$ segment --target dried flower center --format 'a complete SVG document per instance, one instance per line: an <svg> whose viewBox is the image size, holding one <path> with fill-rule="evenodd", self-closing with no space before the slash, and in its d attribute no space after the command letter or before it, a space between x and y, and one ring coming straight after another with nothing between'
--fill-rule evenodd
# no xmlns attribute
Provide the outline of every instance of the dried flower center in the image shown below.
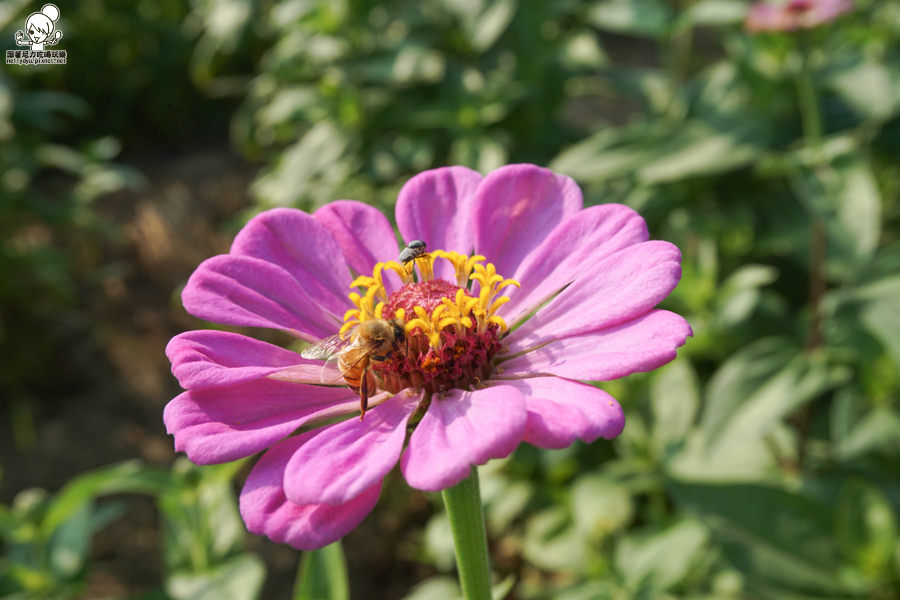
<svg viewBox="0 0 900 600"><path fill-rule="evenodd" d="M500 336L507 330L507 323L495 313L509 299L498 294L504 287L519 284L496 273L495 267L479 255L469 257L456 252L433 250L405 264L392 261L375 265L372 276L360 276L350 285L364 290L363 295L353 291L349 297L356 307L346 313L340 335L347 336L352 331L364 331L363 324L373 320L391 321L401 326L406 338L394 344L395 349L387 354L369 359L370 370L378 388L394 393L407 388L434 394L454 388L470 389L489 377L493 368L491 358L501 349ZM433 278L435 260L446 260L454 267L456 282ZM385 270L395 271L405 282L401 288L388 295L383 280Z"/></svg>
<svg viewBox="0 0 900 600"><path fill-rule="evenodd" d="M787 6L787 11L793 13L805 13L813 8L813 2L810 0L791 0Z"/></svg>

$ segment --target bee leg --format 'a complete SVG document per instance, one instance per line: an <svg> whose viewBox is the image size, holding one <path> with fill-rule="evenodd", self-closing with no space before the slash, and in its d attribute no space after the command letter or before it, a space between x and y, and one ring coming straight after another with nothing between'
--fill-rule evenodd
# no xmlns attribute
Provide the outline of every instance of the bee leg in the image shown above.
<svg viewBox="0 0 900 600"><path fill-rule="evenodd" d="M367 369L361 378L360 383L359 396L360 394L360 412L361 410L360 420L362 421L367 410L368 404L368 382L369 374Z"/></svg>

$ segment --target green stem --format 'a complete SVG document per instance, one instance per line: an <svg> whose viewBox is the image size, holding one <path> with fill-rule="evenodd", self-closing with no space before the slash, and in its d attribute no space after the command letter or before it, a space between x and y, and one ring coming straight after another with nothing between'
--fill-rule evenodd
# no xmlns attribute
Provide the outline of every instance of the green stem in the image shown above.
<svg viewBox="0 0 900 600"><path fill-rule="evenodd" d="M822 140L822 120L810 65L810 53L805 43L800 50L801 67L796 79L796 84L804 138L814 151L818 154Z"/></svg>
<svg viewBox="0 0 900 600"><path fill-rule="evenodd" d="M806 146L812 153L812 167L815 174L822 175L824 164L824 158L822 149L823 135L822 119L810 64L810 45L806 39L800 39L800 69L796 79L798 101ZM813 211L810 224L810 259L809 290L811 313L811 320L806 344L807 350L813 350L822 344L822 332L821 301L826 291L825 268L827 236L822 217Z"/></svg>
<svg viewBox="0 0 900 600"><path fill-rule="evenodd" d="M442 491L442 496L449 519L454 541L460 584L466 600L491 600L490 571L485 525L478 480L477 467L472 467L470 476L455 486Z"/></svg>
<svg viewBox="0 0 900 600"><path fill-rule="evenodd" d="M688 74L693 49L694 33L693 27L672 36L668 47L668 69L669 99L664 114L665 118L674 119L678 116L675 110L679 105L678 100L678 95ZM691 3L687 2L685 10Z"/></svg>

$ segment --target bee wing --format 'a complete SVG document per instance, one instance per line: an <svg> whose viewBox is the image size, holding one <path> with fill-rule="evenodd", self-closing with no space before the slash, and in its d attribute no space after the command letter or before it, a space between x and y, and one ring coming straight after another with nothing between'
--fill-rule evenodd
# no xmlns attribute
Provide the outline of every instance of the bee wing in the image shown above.
<svg viewBox="0 0 900 600"><path fill-rule="evenodd" d="M354 336L351 329L351 333L342 338L340 335L336 334L323 339L304 349L300 353L302 358L317 360L330 360L334 358L353 343Z"/></svg>

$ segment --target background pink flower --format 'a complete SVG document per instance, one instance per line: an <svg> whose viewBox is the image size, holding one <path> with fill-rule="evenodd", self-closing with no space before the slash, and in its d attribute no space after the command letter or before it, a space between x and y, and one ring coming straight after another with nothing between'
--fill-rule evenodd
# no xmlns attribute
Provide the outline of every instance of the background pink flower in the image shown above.
<svg viewBox="0 0 900 600"><path fill-rule="evenodd" d="M752 32L775 31L791 31L816 27L831 21L853 9L853 4L851 0L789 0L778 3L765 1L757 2L751 7L746 20L746 28Z"/></svg>
<svg viewBox="0 0 900 600"><path fill-rule="evenodd" d="M673 359L691 330L682 316L653 308L672 291L680 277L680 251L667 242L649 240L644 220L628 207L612 204L583 208L581 192L572 179L532 165L510 165L484 176L463 167L436 169L416 176L401 189L396 208L397 225L405 240L424 239L430 248L481 256L521 286L503 289L510 299L496 313L516 329L504 336L499 328L485 330L499 339L498 350L483 366L490 377L433 393L422 386L372 392L366 417L333 422L334 417L358 412L359 396L345 385L320 385L341 378L335 367L239 334L217 331L194 331L175 336L166 349L175 375L186 391L166 405L164 420L177 448L200 464L228 461L266 451L250 473L241 495L240 510L249 530L302 549L318 548L345 535L365 517L377 501L383 477L398 463L411 486L435 492L467 478L472 465L508 455L523 441L545 448L562 448L574 442L616 437L625 423L620 405L605 392L582 381L604 381L655 368ZM312 342L335 334L356 304L347 297L356 276L382 272L378 264L396 260L399 252L391 224L378 210L358 202L338 201L309 214L294 209L275 209L258 215L238 234L229 253L208 259L191 276L183 292L184 306L194 316L229 325L271 327ZM391 299L403 282L386 269L382 286ZM453 267L437 260L434 275L453 279Z"/></svg>

